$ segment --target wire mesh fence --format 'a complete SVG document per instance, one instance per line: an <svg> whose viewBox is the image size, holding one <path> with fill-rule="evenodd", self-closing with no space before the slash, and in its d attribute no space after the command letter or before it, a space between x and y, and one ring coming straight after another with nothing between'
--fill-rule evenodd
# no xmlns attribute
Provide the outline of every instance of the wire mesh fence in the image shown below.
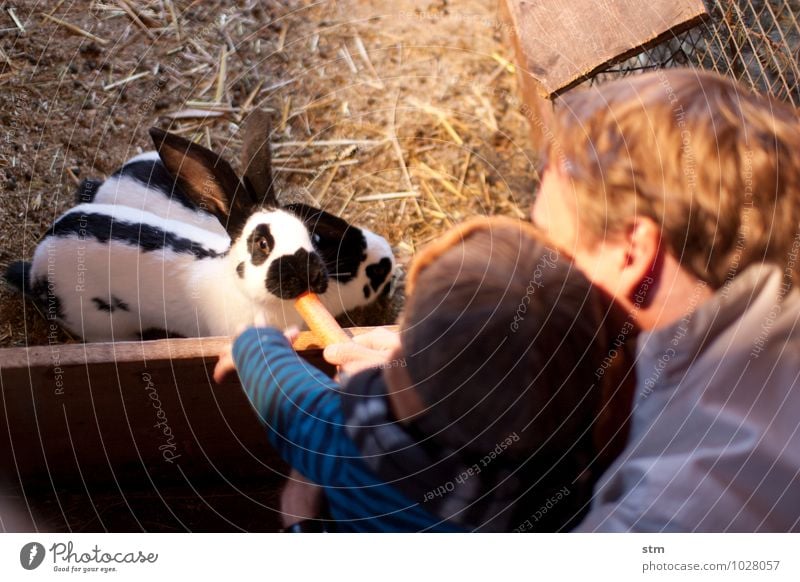
<svg viewBox="0 0 800 582"><path fill-rule="evenodd" d="M755 89L791 103L797 108L800 104L800 0L704 0L710 16L706 23L673 38L615 66L594 77L593 82L616 76L657 68L690 65L712 70L734 78Z"/></svg>

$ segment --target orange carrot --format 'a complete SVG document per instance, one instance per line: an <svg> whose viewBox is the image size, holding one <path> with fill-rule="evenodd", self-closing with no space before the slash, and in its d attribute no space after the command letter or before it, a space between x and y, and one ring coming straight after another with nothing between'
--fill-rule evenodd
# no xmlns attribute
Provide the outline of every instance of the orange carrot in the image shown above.
<svg viewBox="0 0 800 582"><path fill-rule="evenodd" d="M322 341L325 346L335 343L350 342L350 337L339 325L335 319L320 301L317 295L311 292L306 292L298 297L295 301L295 306L298 312L309 327Z"/></svg>

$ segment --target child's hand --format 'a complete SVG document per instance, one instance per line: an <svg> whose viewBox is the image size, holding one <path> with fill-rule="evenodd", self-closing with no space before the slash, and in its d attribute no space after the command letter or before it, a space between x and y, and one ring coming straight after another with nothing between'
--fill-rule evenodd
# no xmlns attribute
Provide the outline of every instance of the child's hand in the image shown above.
<svg viewBox="0 0 800 582"><path fill-rule="evenodd" d="M296 469L292 469L290 476L281 493L280 504L282 526L286 528L298 522L305 520L319 518L323 500L321 488L307 479Z"/></svg>
<svg viewBox="0 0 800 582"><path fill-rule="evenodd" d="M232 352L233 344L237 338L246 328L243 326L238 329L235 337L224 347L220 353L219 358L214 370L213 377L216 383L221 384L236 370ZM285 330L284 334L290 345L293 344L300 332L296 326L291 326Z"/></svg>
<svg viewBox="0 0 800 582"><path fill-rule="evenodd" d="M327 345L323 353L325 360L332 364L339 366L341 371L350 376L368 368L381 366L387 362L395 351L400 345L399 333L379 328L364 334L353 337L351 342Z"/></svg>
<svg viewBox="0 0 800 582"><path fill-rule="evenodd" d="M236 370L232 352L233 340L232 340L220 351L219 359L214 369L213 376L216 383L221 384Z"/></svg>
<svg viewBox="0 0 800 582"><path fill-rule="evenodd" d="M300 333L299 327L293 325L288 328L284 331L284 335L288 341L290 345L293 345Z"/></svg>

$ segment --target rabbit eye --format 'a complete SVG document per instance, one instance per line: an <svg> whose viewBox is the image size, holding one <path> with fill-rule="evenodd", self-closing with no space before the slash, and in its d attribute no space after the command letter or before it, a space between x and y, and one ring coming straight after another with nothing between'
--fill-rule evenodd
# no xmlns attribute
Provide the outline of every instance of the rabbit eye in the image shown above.
<svg viewBox="0 0 800 582"><path fill-rule="evenodd" d="M247 246L250 256L250 260L253 265L259 266L266 262L271 251L275 247L275 242L270 230L269 225L265 224L260 224L252 231L247 240Z"/></svg>
<svg viewBox="0 0 800 582"><path fill-rule="evenodd" d="M321 237L318 233L314 233L312 237L312 240L314 244L319 244L321 241Z"/></svg>

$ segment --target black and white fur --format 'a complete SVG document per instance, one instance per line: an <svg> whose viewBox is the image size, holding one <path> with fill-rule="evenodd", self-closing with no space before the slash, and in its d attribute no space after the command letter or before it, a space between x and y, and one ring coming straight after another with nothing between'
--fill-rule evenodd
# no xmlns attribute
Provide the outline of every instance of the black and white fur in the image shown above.
<svg viewBox="0 0 800 582"><path fill-rule="evenodd" d="M388 295L393 291L396 264L391 247L383 237L365 228L356 226L327 212L302 204L287 204L281 208L298 216L310 231L313 246L323 258L329 275L328 291L320 295L322 301L331 312L338 315L370 304L380 297ZM154 151L141 154L131 159L104 182L85 181L78 192L78 201L130 206L207 230L221 236L228 236L218 218L198 206L191 197L186 195L164 165L158 153ZM258 110L248 119L242 162L246 178L251 178L271 205L280 206L273 191L268 148L269 118Z"/></svg>
<svg viewBox="0 0 800 582"><path fill-rule="evenodd" d="M186 195L163 164L157 151L149 151L130 159L118 170L104 181L84 180L76 196L78 202L108 204L129 206L150 212L159 216L206 229L222 236L227 236L225 229L213 214L199 210L190 197Z"/></svg>
<svg viewBox="0 0 800 582"><path fill-rule="evenodd" d="M302 204L289 204L283 207L300 218L312 234L312 242L325 263L330 275L329 290L320 297L328 309L337 314L370 304L380 297L389 295L393 291L395 263L391 248L384 238L365 228L352 226L342 219L319 209Z"/></svg>
<svg viewBox="0 0 800 582"><path fill-rule="evenodd" d="M41 241L31 262L11 264L5 278L37 300L49 316L88 341L121 340L147 337L152 330L165 330L168 335L192 336L231 335L243 324L279 325L303 324L292 303L303 291L315 291L337 313L350 308L354 298L338 292L339 276L345 286L352 280L337 270L346 253L331 251L345 239L351 242L347 252L358 252L359 264L371 254L365 235L355 236L345 221L300 205L278 208L272 192L268 147L253 148L254 138L246 139L248 170L241 182L229 165L216 154L179 137L155 129L151 131L159 156L139 155L103 184L85 181L78 194L81 203L61 216ZM388 272L374 293L383 293L392 282ZM393 269L393 259L387 243L376 263L388 258ZM149 187L139 178L150 167Z"/></svg>

